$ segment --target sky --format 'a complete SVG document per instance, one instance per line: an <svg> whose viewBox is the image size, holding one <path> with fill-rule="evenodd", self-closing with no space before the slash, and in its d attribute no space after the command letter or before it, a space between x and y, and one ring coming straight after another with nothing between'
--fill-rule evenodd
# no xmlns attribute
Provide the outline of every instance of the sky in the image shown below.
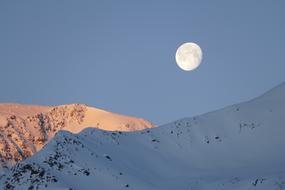
<svg viewBox="0 0 285 190"><path fill-rule="evenodd" d="M281 0L272 1L258 0L248 0L232 1L224 0L182 1L124 0L120 1L98 0L92 1L64 0L58 1L54 0L44 1L33 0L27 1L8 1L2 0L0 6L0 102L12 102L29 104L52 105L75 103L82 103L114 112L145 118L159 125L184 117L190 117L254 98L277 85L285 81L285 63L284 59L285 29L285 2ZM183 71L175 64L175 50L184 42L196 42L203 50L203 59L199 68L190 72Z"/></svg>

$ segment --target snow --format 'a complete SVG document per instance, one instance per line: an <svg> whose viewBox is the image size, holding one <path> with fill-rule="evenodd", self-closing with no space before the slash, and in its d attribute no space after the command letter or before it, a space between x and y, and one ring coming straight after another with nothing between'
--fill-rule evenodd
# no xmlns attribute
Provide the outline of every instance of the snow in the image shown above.
<svg viewBox="0 0 285 190"><path fill-rule="evenodd" d="M109 190L116 189L155 190L159 189L170 190L176 189L189 190L262 190L275 189L280 190L285 189L285 154L283 150L285 143L285 82L265 94L253 100L194 117L181 119L159 127L135 132L107 131L94 128L86 128L79 133L72 133L68 131L61 131L39 152L19 163L0 179L3 189L75 189L85 190L92 189Z"/></svg>

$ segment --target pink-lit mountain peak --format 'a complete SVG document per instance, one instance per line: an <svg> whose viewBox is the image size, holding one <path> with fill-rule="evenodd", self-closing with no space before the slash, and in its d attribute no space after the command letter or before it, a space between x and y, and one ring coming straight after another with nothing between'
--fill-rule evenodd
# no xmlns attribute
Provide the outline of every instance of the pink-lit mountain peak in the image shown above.
<svg viewBox="0 0 285 190"><path fill-rule="evenodd" d="M10 104L0 104L0 168L8 168L24 158L32 156L36 152L40 150L46 143L50 141L59 130L65 130L74 133L78 133L86 128L91 127L111 131L135 131L155 127L153 124L143 119L113 113L81 104L75 104L56 106L40 106L32 105Z"/></svg>

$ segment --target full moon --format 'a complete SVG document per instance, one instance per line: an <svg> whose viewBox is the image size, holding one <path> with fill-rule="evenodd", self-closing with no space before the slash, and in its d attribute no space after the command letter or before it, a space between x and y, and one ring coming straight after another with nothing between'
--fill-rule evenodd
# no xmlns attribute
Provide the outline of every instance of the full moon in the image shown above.
<svg viewBox="0 0 285 190"><path fill-rule="evenodd" d="M188 42L183 44L177 49L176 53L176 57L175 55L177 65L183 70L188 71L196 69L200 64L202 59L202 51L200 47L196 43Z"/></svg>

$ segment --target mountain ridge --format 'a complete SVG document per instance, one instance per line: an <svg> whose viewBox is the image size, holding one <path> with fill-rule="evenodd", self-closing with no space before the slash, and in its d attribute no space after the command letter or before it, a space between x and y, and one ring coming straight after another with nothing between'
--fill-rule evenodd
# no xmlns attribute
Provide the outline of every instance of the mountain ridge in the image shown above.
<svg viewBox="0 0 285 190"><path fill-rule="evenodd" d="M285 82L281 85L252 100L226 107L222 109L197 116L180 119L156 128L132 132L106 131L94 128L86 128L77 134L66 131L61 131L40 151L33 156L17 164L0 179L3 190L36 189L76 189L88 190L90 187L103 190L127 189L142 190L147 189L151 190L160 189L171 190L176 188L180 189L205 190L266 190L270 189L285 190L285 154L283 150L285 142Z"/></svg>

